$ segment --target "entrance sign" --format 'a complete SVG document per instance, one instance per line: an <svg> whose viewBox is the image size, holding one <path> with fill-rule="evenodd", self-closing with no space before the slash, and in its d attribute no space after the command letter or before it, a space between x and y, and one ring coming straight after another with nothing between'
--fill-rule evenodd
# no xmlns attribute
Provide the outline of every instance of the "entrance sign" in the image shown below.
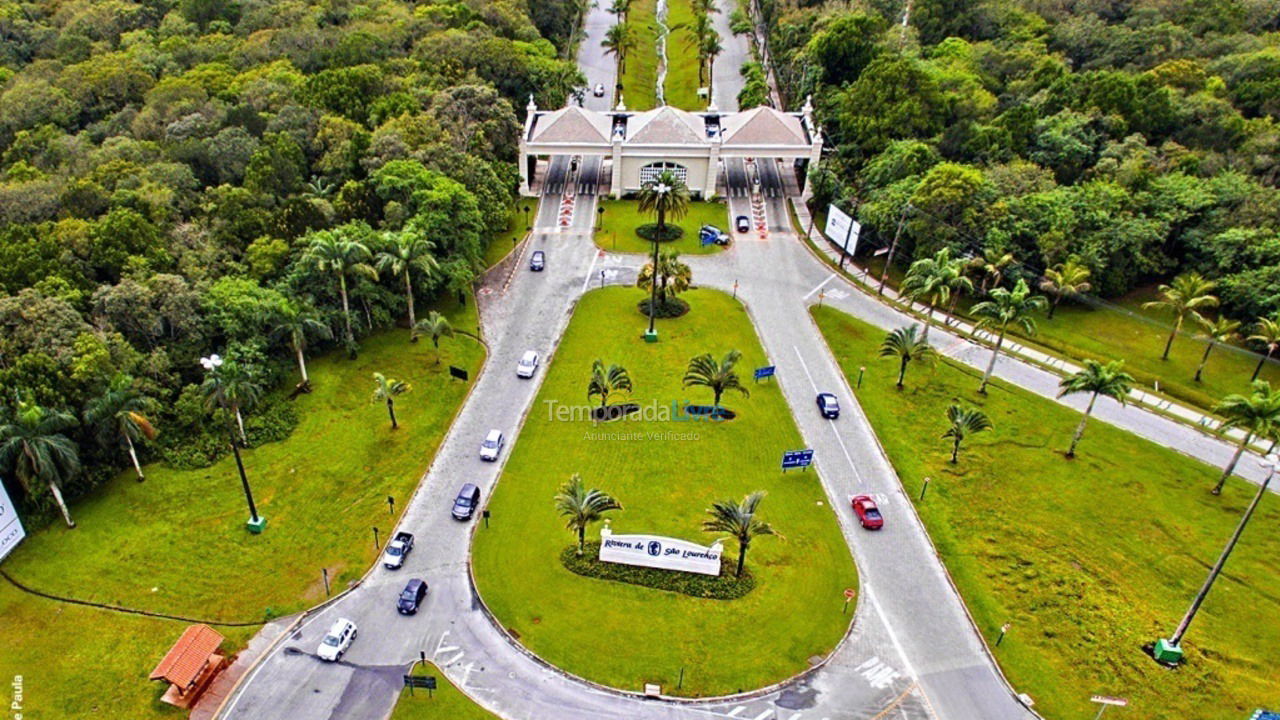
<svg viewBox="0 0 1280 720"><path fill-rule="evenodd" d="M804 468L811 465L814 452L811 448L802 450L784 451L782 459L782 469L784 470L795 468Z"/></svg>
<svg viewBox="0 0 1280 720"><path fill-rule="evenodd" d="M0 560L10 553L25 536L25 532L17 513L15 506L2 485L0 485Z"/></svg>
<svg viewBox="0 0 1280 720"><path fill-rule="evenodd" d="M842 247L847 254L855 253L861 227L860 224L849 215L833 204L828 207L827 223L824 232L831 242Z"/></svg>
<svg viewBox="0 0 1280 720"><path fill-rule="evenodd" d="M1091 697L1091 702L1092 702L1104 705L1119 706L1128 706L1128 700L1124 698L1109 696L1095 695Z"/></svg>
<svg viewBox="0 0 1280 720"><path fill-rule="evenodd" d="M600 561L719 576L723 545L718 541L709 547L678 539L660 536L635 534L615 535L607 525L601 529L601 543L599 557Z"/></svg>

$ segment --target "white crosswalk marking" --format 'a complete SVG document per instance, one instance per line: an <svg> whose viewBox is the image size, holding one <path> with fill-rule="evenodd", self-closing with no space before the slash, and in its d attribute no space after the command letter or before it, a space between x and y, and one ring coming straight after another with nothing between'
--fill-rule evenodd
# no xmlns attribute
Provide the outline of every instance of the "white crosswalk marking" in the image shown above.
<svg viewBox="0 0 1280 720"><path fill-rule="evenodd" d="M886 664L877 657L873 656L855 668L868 683L872 687L876 689L882 689L890 685L902 675Z"/></svg>

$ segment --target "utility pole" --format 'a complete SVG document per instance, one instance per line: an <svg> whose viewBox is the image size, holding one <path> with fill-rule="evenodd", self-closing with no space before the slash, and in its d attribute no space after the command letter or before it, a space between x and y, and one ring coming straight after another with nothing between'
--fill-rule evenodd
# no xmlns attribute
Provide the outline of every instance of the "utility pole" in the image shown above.
<svg viewBox="0 0 1280 720"><path fill-rule="evenodd" d="M894 237L891 243L884 267L882 271L877 294L882 296L887 278L887 276L895 254L908 210L913 209L909 202L904 205L895 233Z"/></svg>

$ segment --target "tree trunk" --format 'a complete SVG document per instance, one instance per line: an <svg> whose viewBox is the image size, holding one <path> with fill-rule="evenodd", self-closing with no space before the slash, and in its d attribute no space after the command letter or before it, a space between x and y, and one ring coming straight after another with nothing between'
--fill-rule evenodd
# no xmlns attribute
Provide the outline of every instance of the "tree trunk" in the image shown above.
<svg viewBox="0 0 1280 720"><path fill-rule="evenodd" d="M416 325L415 302L409 269L405 269L405 279L409 324L411 330ZM411 336L413 341L416 341L416 336Z"/></svg>
<svg viewBox="0 0 1280 720"><path fill-rule="evenodd" d="M932 320L932 315L934 308L933 302L929 302L926 307L926 319L924 330L921 339L927 342Z"/></svg>
<svg viewBox="0 0 1280 720"><path fill-rule="evenodd" d="M897 383L897 388L901 391L904 387L904 382L905 374L909 360L909 356L903 355L900 366L900 370Z"/></svg>
<svg viewBox="0 0 1280 720"><path fill-rule="evenodd" d="M67 506L62 495L60 488L56 482L51 480L49 483L49 488L63 516L66 523L69 528L75 528L76 524L71 517Z"/></svg>
<svg viewBox="0 0 1280 720"><path fill-rule="evenodd" d="M309 385L309 379L306 367L304 352L301 344L295 345L295 350L303 386Z"/></svg>
<svg viewBox="0 0 1280 720"><path fill-rule="evenodd" d="M125 437L128 451L137 476L137 481L140 482L144 481L145 477L138 458L135 447L130 437L126 433Z"/></svg>
<svg viewBox="0 0 1280 720"><path fill-rule="evenodd" d="M1250 379L1250 383L1256 381L1265 363L1270 357L1273 351L1269 345L1267 352L1261 356Z"/></svg>
<svg viewBox="0 0 1280 720"><path fill-rule="evenodd" d="M398 428L398 426L394 410L394 401L389 397L386 402L393 430Z"/></svg>
<svg viewBox="0 0 1280 720"><path fill-rule="evenodd" d="M1055 295L1055 299L1051 306L1046 319L1050 320L1053 318L1057 308L1062 298L1061 294Z"/></svg>
<svg viewBox="0 0 1280 720"><path fill-rule="evenodd" d="M1003 325L992 353L991 358L985 371L979 390L980 394L986 394L986 388L989 383L991 377L1002 345L1005 334L1005 329Z"/></svg>
<svg viewBox="0 0 1280 720"><path fill-rule="evenodd" d="M243 445L247 448L247 437L241 412L239 407L237 406L234 411L240 437Z"/></svg>
<svg viewBox="0 0 1280 720"><path fill-rule="evenodd" d="M745 557L747 550L747 544L740 542L739 545L739 554L735 576L740 577L743 570L745 562Z"/></svg>
<svg viewBox="0 0 1280 720"><path fill-rule="evenodd" d="M1217 483L1211 492L1215 495L1220 495L1223 488L1227 480L1233 472L1241 456L1252 438L1252 432L1246 432L1244 437L1239 444L1232 458L1224 470Z"/></svg>
<svg viewBox="0 0 1280 720"><path fill-rule="evenodd" d="M345 325L345 339L348 344L354 342L350 316L349 303L345 279L345 275L340 275L340 292L343 309Z"/></svg>
<svg viewBox="0 0 1280 720"><path fill-rule="evenodd" d="M1093 409L1098 393L1094 392L1075 432L1071 443L1069 449L1065 455L1069 458L1074 457L1076 448L1084 432L1087 421Z"/></svg>
<svg viewBox="0 0 1280 720"><path fill-rule="evenodd" d="M958 435L953 438L953 449L950 462L954 464L958 462L958 452L960 448L961 439Z"/></svg>
<svg viewBox="0 0 1280 720"><path fill-rule="evenodd" d="M1167 360L1170 352L1172 343L1180 327L1183 316L1179 315L1167 340L1161 359L1163 360Z"/></svg>
<svg viewBox="0 0 1280 720"><path fill-rule="evenodd" d="M1210 354L1215 344L1212 340L1208 343L1194 377L1194 382L1201 382L1202 373L1207 363Z"/></svg>
<svg viewBox="0 0 1280 720"><path fill-rule="evenodd" d="M578 532L578 549L576 554L581 557L584 553L585 547L585 525L580 525L577 530Z"/></svg>

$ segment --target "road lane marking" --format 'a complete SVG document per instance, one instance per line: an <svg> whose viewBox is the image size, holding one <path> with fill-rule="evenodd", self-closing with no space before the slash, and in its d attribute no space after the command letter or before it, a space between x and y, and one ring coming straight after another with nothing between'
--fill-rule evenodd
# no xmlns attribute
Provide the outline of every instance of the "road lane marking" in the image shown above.
<svg viewBox="0 0 1280 720"><path fill-rule="evenodd" d="M878 656L873 656L859 665L855 668L873 689L883 689L889 686L902 675L878 658Z"/></svg>
<svg viewBox="0 0 1280 720"><path fill-rule="evenodd" d="M745 706L737 706L727 713L727 717L736 717L746 709Z"/></svg>
<svg viewBox="0 0 1280 720"><path fill-rule="evenodd" d="M826 284L836 277L836 273L831 273L824 281L812 289L802 297L802 301L806 300L816 292L823 288Z"/></svg>
<svg viewBox="0 0 1280 720"><path fill-rule="evenodd" d="M835 426L834 423L828 423L830 428L853 472L857 485L862 485L862 478L854 462L848 449ZM793 348L797 356L802 368L812 387L815 394L819 391L817 386L808 368L798 347L793 344Z"/></svg>
<svg viewBox="0 0 1280 720"><path fill-rule="evenodd" d="M580 294L586 292L591 281L594 275L594 269L596 264L603 252L598 251L593 254L591 263L587 271Z"/></svg>

